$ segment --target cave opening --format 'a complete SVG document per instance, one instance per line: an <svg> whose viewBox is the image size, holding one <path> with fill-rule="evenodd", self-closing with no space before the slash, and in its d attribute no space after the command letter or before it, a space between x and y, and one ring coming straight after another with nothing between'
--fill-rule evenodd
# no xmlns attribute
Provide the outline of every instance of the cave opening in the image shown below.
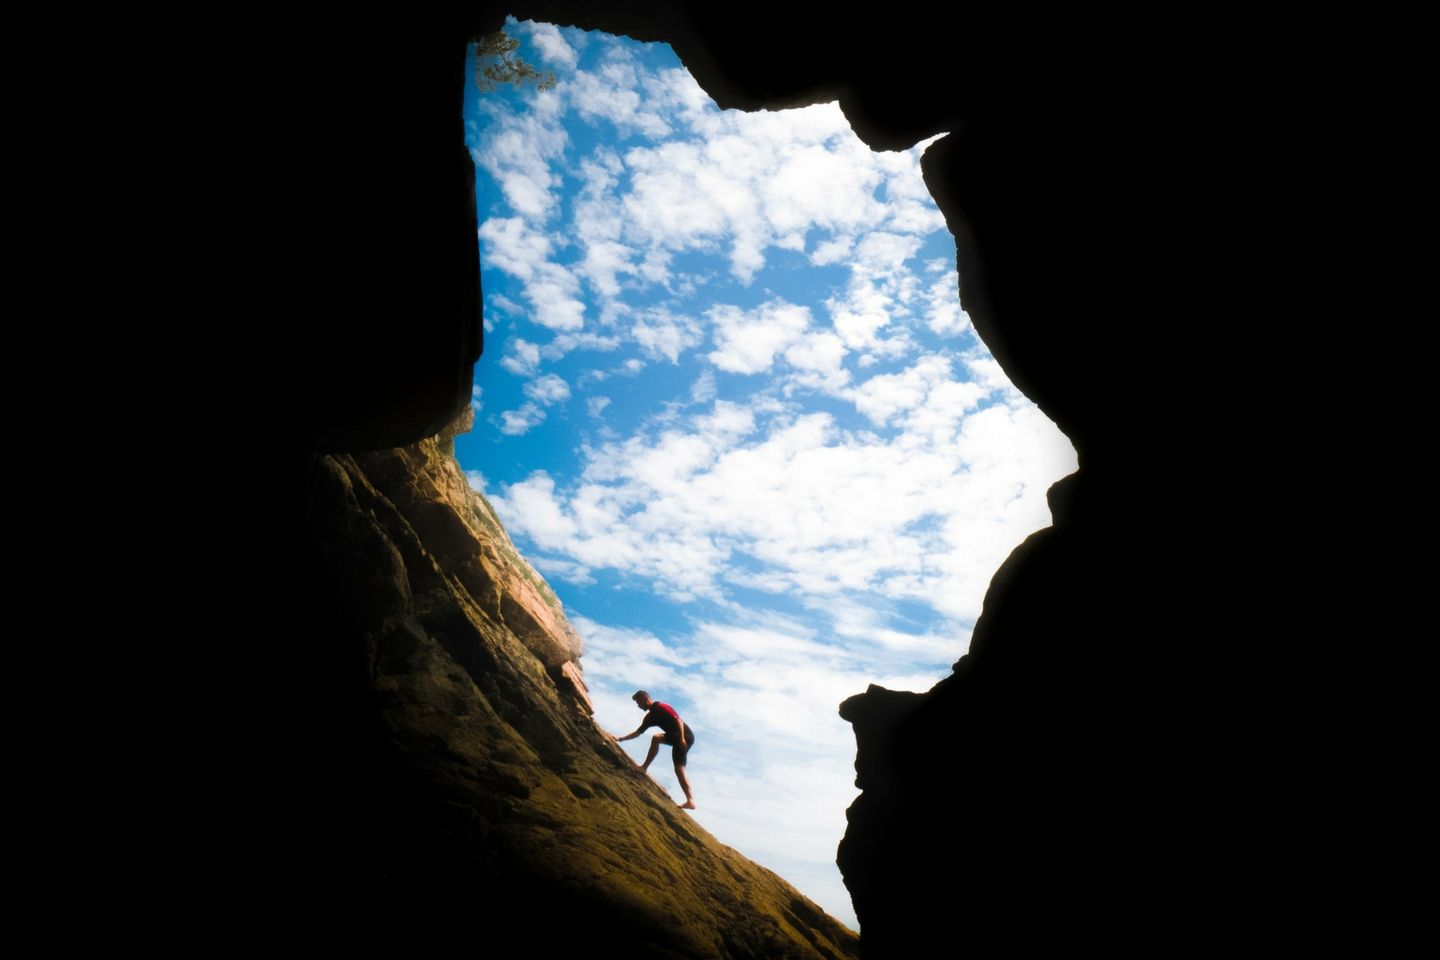
<svg viewBox="0 0 1440 960"><path fill-rule="evenodd" d="M529 560L544 575L587 644L582 662L600 726L625 733L638 722L630 694L641 687L674 704L704 738L690 765L702 824L721 840L780 873L841 921L857 924L834 859L854 790L854 740L836 705L871 684L918 691L930 688L964 652L991 575L1013 546L1050 521L1044 491L1075 468L1074 451L1059 430L1006 379L960 308L954 242L920 175L925 143L879 154L857 139L836 103L753 113L719 110L667 46L513 19L506 26L523 60L555 75L554 87L467 84L464 120L475 169L487 350L474 375L475 431L456 438L455 455ZM678 793L664 759L651 772Z"/></svg>

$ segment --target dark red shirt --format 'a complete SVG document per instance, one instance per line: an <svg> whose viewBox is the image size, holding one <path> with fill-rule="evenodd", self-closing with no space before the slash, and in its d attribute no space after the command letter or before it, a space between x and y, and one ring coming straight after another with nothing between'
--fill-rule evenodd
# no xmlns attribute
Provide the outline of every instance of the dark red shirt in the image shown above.
<svg viewBox="0 0 1440 960"><path fill-rule="evenodd" d="M653 702L649 708L645 719L640 729L644 730L652 726L659 726L666 734L679 734L680 719L674 709L667 704L659 702Z"/></svg>

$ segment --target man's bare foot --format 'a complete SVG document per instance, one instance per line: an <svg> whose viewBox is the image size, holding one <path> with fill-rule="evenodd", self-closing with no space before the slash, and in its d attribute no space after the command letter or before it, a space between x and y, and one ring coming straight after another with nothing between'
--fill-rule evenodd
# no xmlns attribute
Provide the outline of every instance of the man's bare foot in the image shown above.
<svg viewBox="0 0 1440 960"><path fill-rule="evenodd" d="M692 798L684 803L679 805L679 809L689 809L693 810L697 808Z"/></svg>

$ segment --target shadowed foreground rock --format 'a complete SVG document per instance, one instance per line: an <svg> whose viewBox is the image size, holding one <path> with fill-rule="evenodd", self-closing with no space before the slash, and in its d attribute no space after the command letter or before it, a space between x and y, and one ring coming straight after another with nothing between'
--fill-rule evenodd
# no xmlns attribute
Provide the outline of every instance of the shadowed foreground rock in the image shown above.
<svg viewBox="0 0 1440 960"><path fill-rule="evenodd" d="M689 817L592 722L579 668L580 641L546 583L520 558L483 498L469 489L444 434L405 448L357 455L298 457L293 463L297 508L291 527L307 644L286 653L303 685L287 708L292 730L312 738L313 753L279 800L298 816L282 832L305 840L287 853L292 868L316 886L296 907L307 925L332 922L338 931L497 943L532 933L547 955L571 949L593 956L842 958L857 956L858 938L779 878L719 843ZM293 751L294 741L277 746L277 756Z"/></svg>

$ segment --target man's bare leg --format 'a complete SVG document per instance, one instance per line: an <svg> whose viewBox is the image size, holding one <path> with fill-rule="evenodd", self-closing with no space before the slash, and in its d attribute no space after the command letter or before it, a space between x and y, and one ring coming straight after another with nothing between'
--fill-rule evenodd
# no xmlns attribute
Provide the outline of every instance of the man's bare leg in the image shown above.
<svg viewBox="0 0 1440 960"><path fill-rule="evenodd" d="M677 778L683 790L686 797L686 802L680 805L680 809L696 809L684 764L676 762L674 767Z"/></svg>
<svg viewBox="0 0 1440 960"><path fill-rule="evenodd" d="M653 737L645 760L641 767L642 771L648 771L649 766L657 756L664 734L657 734Z"/></svg>

